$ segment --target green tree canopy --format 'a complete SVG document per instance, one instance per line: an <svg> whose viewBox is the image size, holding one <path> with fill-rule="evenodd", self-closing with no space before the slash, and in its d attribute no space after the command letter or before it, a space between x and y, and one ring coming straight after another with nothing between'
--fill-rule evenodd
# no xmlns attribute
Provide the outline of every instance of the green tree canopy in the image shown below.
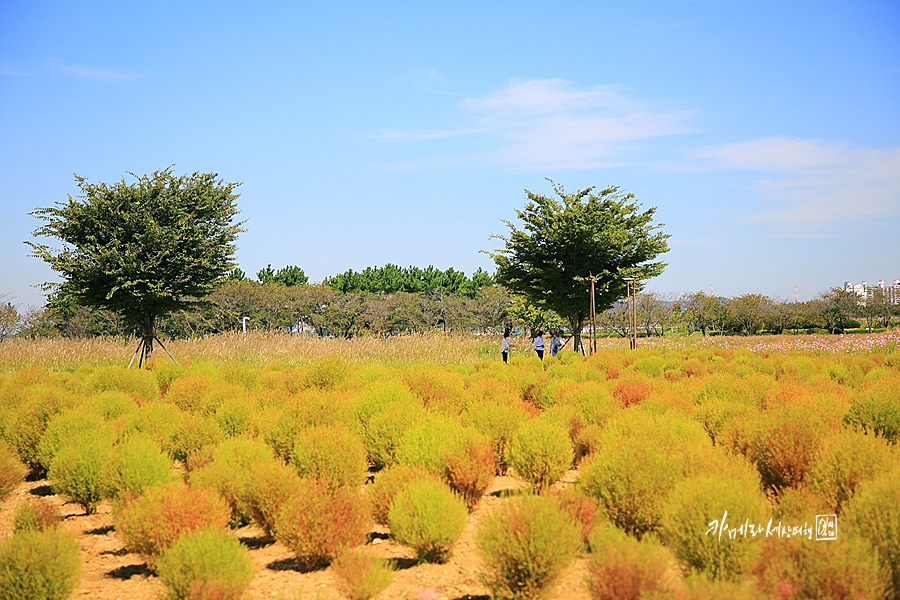
<svg viewBox="0 0 900 600"><path fill-rule="evenodd" d="M257 280L261 283L268 285L279 285L285 287L294 287L304 285L308 283L308 278L304 272L300 267L290 265L276 271L272 269L271 263L266 268L257 272Z"/></svg>
<svg viewBox="0 0 900 600"><path fill-rule="evenodd" d="M551 181L556 197L548 197L526 190L528 201L524 209L516 211L523 228L510 221L504 221L510 230L508 236L495 236L505 242L505 247L490 254L498 267L495 278L502 285L525 296L536 305L553 310L566 320L576 337L576 345L580 340L580 332L589 314L589 274L596 278L595 288L596 310L601 313L626 294L625 275L645 280L661 273L667 264L653 260L668 250L667 235L658 230L663 226L653 221L655 207L642 211L633 194L626 193L618 187L610 187L595 193L594 186L568 195L562 186Z"/></svg>
<svg viewBox="0 0 900 600"><path fill-rule="evenodd" d="M64 278L57 291L83 305L106 308L122 315L130 326L140 327L145 355L152 356L156 320L163 315L196 304L216 287L234 266L235 241L242 228L235 220L237 213L235 188L240 184L224 182L212 173L175 176L169 168L136 178L135 183L92 184L82 177L75 175L81 194L48 208L38 208L30 214L45 222L32 235L57 238L64 244L61 250L33 242L25 242L33 248L32 256L41 258ZM45 289L53 289L57 285L45 283Z"/></svg>

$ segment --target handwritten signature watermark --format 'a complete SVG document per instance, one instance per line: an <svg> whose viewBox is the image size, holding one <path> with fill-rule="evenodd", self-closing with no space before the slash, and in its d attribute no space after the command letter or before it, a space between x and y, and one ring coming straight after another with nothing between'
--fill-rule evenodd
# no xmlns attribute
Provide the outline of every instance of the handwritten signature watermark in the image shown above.
<svg viewBox="0 0 900 600"><path fill-rule="evenodd" d="M735 526L727 522L729 512L725 511L721 519L714 520L708 523L706 535L716 535L720 541L724 535L726 539L749 538L754 538L758 536L783 538L802 537L812 540L814 534L816 541L837 540L837 520L835 514L816 515L814 529L806 521L802 524L786 524L781 521L776 522L771 517L765 526L761 523L751 523L748 518L740 526Z"/></svg>

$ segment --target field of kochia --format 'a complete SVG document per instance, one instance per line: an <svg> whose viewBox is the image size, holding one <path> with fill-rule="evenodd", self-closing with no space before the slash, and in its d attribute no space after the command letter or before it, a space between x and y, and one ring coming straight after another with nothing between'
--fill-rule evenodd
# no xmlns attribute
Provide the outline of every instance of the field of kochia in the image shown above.
<svg viewBox="0 0 900 600"><path fill-rule="evenodd" d="M735 341L704 345L660 342L632 351L610 344L588 358L567 350L542 362L526 351L502 364L495 338L412 338L345 347L327 340L304 342L305 355L254 347L221 357L172 345L180 366L159 351L150 369L129 369L70 355L56 371L50 361L12 353L0 358L0 501L27 472L47 475L54 487L90 512L102 501L113 501L116 528L160 573L172 597L204 597L178 594L178 578L222 578L217 597L239 597L246 585L239 549L221 573L170 574L173 563L191 563L193 546L178 541L210 527L227 532L252 523L292 549L303 570L350 564L377 522L423 561L446 561L465 521L497 474L521 479L525 491L506 498L502 518L484 519L477 534L485 588L494 597L540 597L576 559L587 557L584 587L591 598L900 598L900 346L895 332L886 343L862 342L843 352L810 345ZM368 597L390 583L390 575L359 564L345 569L375 586L355 595L349 581L350 597Z"/></svg>

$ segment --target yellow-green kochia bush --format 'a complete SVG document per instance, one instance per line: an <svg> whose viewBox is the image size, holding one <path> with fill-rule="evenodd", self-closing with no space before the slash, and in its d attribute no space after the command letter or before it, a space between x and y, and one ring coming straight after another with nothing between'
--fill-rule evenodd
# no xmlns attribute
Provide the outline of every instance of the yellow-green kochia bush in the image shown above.
<svg viewBox="0 0 900 600"><path fill-rule="evenodd" d="M849 525L850 532L866 541L881 564L888 574L887 597L893 599L900 598L900 468L895 467L878 478L865 484L848 506L843 522Z"/></svg>
<svg viewBox="0 0 900 600"><path fill-rule="evenodd" d="M582 546L580 530L555 498L548 496L536 496L530 495L514 499L488 516L479 529L477 535L477 544L483 560L482 579L495 598L528 599L538 598L576 557Z"/></svg>
<svg viewBox="0 0 900 600"><path fill-rule="evenodd" d="M406 490L412 482L419 480L437 480L436 476L421 467L398 464L383 470L375 475L374 485L366 486L371 505L373 518L377 524L388 525L388 516L395 497Z"/></svg>
<svg viewBox="0 0 900 600"><path fill-rule="evenodd" d="M79 582L81 563L78 544L71 535L57 528L50 528L45 530L21 531L0 544L0 600L64 600L70 596Z"/></svg>
<svg viewBox="0 0 900 600"><path fill-rule="evenodd" d="M0 501L6 499L12 492L25 478L27 474L27 468L22 464L14 453L3 440L0 440Z"/></svg>
<svg viewBox="0 0 900 600"><path fill-rule="evenodd" d="M685 477L695 474L712 448L707 434L697 423L670 413L657 415L636 407L624 412L622 416L608 424L603 433L598 450L581 463L577 485L581 491L597 500L607 518L627 533L640 537L658 528L665 499L675 485Z"/></svg>
<svg viewBox="0 0 900 600"><path fill-rule="evenodd" d="M49 475L57 492L66 495L83 508L87 514L92 514L101 500L107 497L109 492L108 471L114 456L113 446L115 438L112 432L102 430L80 432L69 438L63 440L50 466Z"/></svg>
<svg viewBox="0 0 900 600"><path fill-rule="evenodd" d="M292 454L292 463L301 478L306 477L327 482L329 489L336 489L340 487L361 485L365 481L367 469L366 451L358 435L339 422L307 428L301 431L297 436Z"/></svg>
<svg viewBox="0 0 900 600"><path fill-rule="evenodd" d="M702 573L714 579L738 579L749 570L758 552L770 514L769 506L752 466L746 464L743 472L733 476L729 473L688 478L677 484L665 501L660 526L661 537L688 573ZM756 528L761 528L761 533L753 537L750 533L735 535L735 531L749 524Z"/></svg>
<svg viewBox="0 0 900 600"><path fill-rule="evenodd" d="M162 554L158 561L159 578L167 589L169 600L239 600L248 588L253 575L252 563L245 548L225 531L217 528L197 529L184 535Z"/></svg>
<svg viewBox="0 0 900 600"><path fill-rule="evenodd" d="M571 467L574 456L573 445L567 430L558 423L540 416L524 424L514 436L509 450L510 464L522 478L529 482L534 490L545 489L560 479L565 472Z"/></svg>
<svg viewBox="0 0 900 600"><path fill-rule="evenodd" d="M126 493L140 494L146 489L159 483L166 483L174 480L171 458L162 451L158 443L143 434L134 434L114 447L112 457L107 467L107 489L110 497L117 498Z"/></svg>
<svg viewBox="0 0 900 600"><path fill-rule="evenodd" d="M256 487L263 484L265 476L270 473L272 467L288 469L274 454L271 448L261 441L253 439L233 438L220 443L212 452L212 462L191 473L190 480L191 484L215 489L231 508L231 523L235 525L248 524L253 518L251 494Z"/></svg>
<svg viewBox="0 0 900 600"><path fill-rule="evenodd" d="M407 489L396 496L388 513L388 522L392 535L397 542L413 549L418 559L430 562L444 562L448 559L453 546L462 534L468 517L468 512L465 502L445 485L439 482L425 479L412 481Z"/></svg>
<svg viewBox="0 0 900 600"><path fill-rule="evenodd" d="M810 471L809 479L810 487L827 499L833 512L840 514L859 488L867 481L877 478L887 472L900 461L900 457L893 447L884 439L870 434L864 434L846 430L823 440Z"/></svg>

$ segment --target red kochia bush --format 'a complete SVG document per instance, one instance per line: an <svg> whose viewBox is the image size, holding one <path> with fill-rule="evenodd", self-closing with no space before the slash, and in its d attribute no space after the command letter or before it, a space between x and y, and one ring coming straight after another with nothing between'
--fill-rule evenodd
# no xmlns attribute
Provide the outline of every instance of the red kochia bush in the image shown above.
<svg viewBox="0 0 900 600"><path fill-rule="evenodd" d="M615 385L612 391L613 395L621 404L625 408L641 403L649 396L650 388L648 384L636 381L621 381Z"/></svg>
<svg viewBox="0 0 900 600"><path fill-rule="evenodd" d="M122 534L129 548L145 556L152 569L156 557L170 547L185 533L199 529L215 526L223 529L227 526L231 512L229 507L216 491L204 487L184 485L177 483L158 484L146 490L142 495L126 497L116 520L116 527Z"/></svg>
<svg viewBox="0 0 900 600"><path fill-rule="evenodd" d="M325 482L303 479L297 493L285 501L276 514L275 527L275 537L293 551L301 568L308 570L323 566L347 549L363 543L369 530L369 510L364 498L357 491L346 488L330 490Z"/></svg>

